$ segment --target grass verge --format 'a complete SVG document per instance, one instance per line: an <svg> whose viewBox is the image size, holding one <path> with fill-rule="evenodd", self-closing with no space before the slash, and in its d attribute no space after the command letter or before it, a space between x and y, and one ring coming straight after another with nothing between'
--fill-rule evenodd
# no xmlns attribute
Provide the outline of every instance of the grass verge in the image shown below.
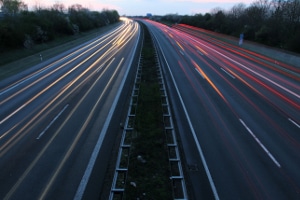
<svg viewBox="0 0 300 200"><path fill-rule="evenodd" d="M32 49L22 49L5 52L0 54L0 81L6 78L24 70L41 62L40 53L44 61L53 57L63 52L75 47L96 37L112 28L116 27L119 23L114 24L110 25L97 29L87 32L80 33L79 35L71 36L67 37L59 38L51 42L37 45Z"/></svg>

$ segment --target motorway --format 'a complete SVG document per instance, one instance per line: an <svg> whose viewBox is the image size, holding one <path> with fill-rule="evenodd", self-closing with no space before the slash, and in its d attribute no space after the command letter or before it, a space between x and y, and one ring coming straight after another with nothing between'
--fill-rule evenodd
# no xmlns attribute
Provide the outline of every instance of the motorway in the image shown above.
<svg viewBox="0 0 300 200"><path fill-rule="evenodd" d="M110 132L110 127L119 127L121 118L117 114L126 108L124 99L131 89L129 87L135 58L140 39L140 28L136 22L124 19L119 26L86 43L68 51L12 77L0 82L0 199L82 199L95 163L100 163L98 170L98 177L104 177L110 157L111 149L114 143L117 131ZM93 192L99 195L103 182L100 183Z"/></svg>
<svg viewBox="0 0 300 200"><path fill-rule="evenodd" d="M190 27L181 27L173 28L151 21L143 20L154 36L168 89L168 95L171 102L179 136L179 140L184 152L185 167L187 171L187 185L191 187L191 199L226 199L230 200L239 199L300 199L300 76L299 67L282 65L283 63L272 63L268 58L216 40L199 33Z"/></svg>
<svg viewBox="0 0 300 200"><path fill-rule="evenodd" d="M210 38L189 27L172 28L150 21L142 20L148 27L154 37L167 86L179 140L184 155L183 162L191 199L300 199L300 83L299 67L287 66L282 63L272 63L268 58ZM134 67L135 57L139 51L140 28L136 21L125 20L121 25L95 39L31 68L0 83L0 199L97 199L104 184L105 175L122 118L119 114L127 111L126 100L132 89L130 85L135 73ZM98 184L92 184L96 178Z"/></svg>

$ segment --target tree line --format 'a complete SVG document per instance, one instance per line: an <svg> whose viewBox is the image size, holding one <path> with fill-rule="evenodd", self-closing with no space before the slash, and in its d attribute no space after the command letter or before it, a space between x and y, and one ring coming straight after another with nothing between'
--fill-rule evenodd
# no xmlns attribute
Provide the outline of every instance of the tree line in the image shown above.
<svg viewBox="0 0 300 200"><path fill-rule="evenodd" d="M172 14L162 17L162 20L166 20L175 23L182 23L230 35L238 37L243 33L244 35L244 39L253 41L299 53L300 53L300 0L258 0L247 6L241 3L234 6L228 11L218 8L213 9L210 13L202 14L196 14L192 16L184 15L186 16L172 15Z"/></svg>
<svg viewBox="0 0 300 200"><path fill-rule="evenodd" d="M26 48L31 48L36 44L48 42L58 37L78 34L79 33L111 24L119 21L119 15L116 10L90 11L89 9L85 8L79 4L75 4L67 8L62 4L56 3L50 8L43 8L36 6L33 11L29 11L27 5L23 2L19 0L0 0L1 11L0 14L0 52L7 50L25 47Z"/></svg>

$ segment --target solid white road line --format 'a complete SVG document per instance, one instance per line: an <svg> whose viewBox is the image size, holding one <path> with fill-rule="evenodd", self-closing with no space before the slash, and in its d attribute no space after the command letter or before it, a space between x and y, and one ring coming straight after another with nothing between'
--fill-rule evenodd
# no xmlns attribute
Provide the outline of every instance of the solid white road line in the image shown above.
<svg viewBox="0 0 300 200"><path fill-rule="evenodd" d="M251 130L244 122L242 119L239 119L239 120L246 129L251 135L255 140L267 154L271 159L277 166L278 167L280 168L281 166L279 163L274 157L268 150L261 142Z"/></svg>
<svg viewBox="0 0 300 200"><path fill-rule="evenodd" d="M122 91L125 84L125 81L128 75L130 68L131 67L127 67L127 71L126 71L116 95L116 96L110 110L105 122L93 151L86 169L79 185L77 189L77 191L75 195L74 200L81 200L82 198L88 182L95 163L101 148L103 141L108 129L109 124L112 118L112 116L115 110ZM133 52L137 52L136 51L138 45L138 42L136 42ZM130 59L129 66L130 66L133 61L134 56L133 55ZM139 41L140 35L140 33L139 33L137 41Z"/></svg>
<svg viewBox="0 0 300 200"><path fill-rule="evenodd" d="M121 92L124 86L124 84L130 68L128 67L126 74L123 79L113 103L110 110L102 129L98 139L91 156L90 159L80 183L77 189L77 191L75 195L74 200L81 200L83 196L86 187L93 169L95 163L101 148L103 141L105 137L113 114L116 108L118 100L119 100Z"/></svg>
<svg viewBox="0 0 300 200"><path fill-rule="evenodd" d="M196 145L202 162L207 176L213 193L215 200L219 200L219 196L216 188L212 177L202 150L201 146L197 137L191 121L186 109L185 105L181 96L178 88L174 77L166 58L161 47L158 42L157 42L161 52L162 52L162 54L167 66L170 73L171 78L175 88L180 100L182 106L186 117L188 121L189 125L190 128ZM158 41L158 40L155 35L154 36L156 39ZM199 72L197 69L196 70Z"/></svg>

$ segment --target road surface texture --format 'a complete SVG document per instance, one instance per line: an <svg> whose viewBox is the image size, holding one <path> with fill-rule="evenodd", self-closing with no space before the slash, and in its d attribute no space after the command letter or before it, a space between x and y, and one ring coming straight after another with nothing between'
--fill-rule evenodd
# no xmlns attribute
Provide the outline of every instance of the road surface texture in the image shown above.
<svg viewBox="0 0 300 200"><path fill-rule="evenodd" d="M130 20L125 20L119 26L80 46L70 50L17 75L0 82L0 199L81 199L85 195L94 197L99 195L104 178L112 147L115 141L117 130L121 120L118 114L122 112L128 94L131 77L135 56L139 42L140 29L138 24ZM97 171L97 177L100 177L97 184L98 190L90 190L87 186L93 171ZM93 193L86 194L86 190ZM98 168L94 169L95 164Z"/></svg>
<svg viewBox="0 0 300 200"><path fill-rule="evenodd" d="M167 84L179 135L183 149L188 173L188 184L192 187L193 193L191 197L195 199L208 199L211 191L215 199L300 199L300 134L300 99L299 68L292 66L277 64L276 66L269 64L267 58L258 54L250 55L232 45L209 39L201 34L197 35L188 28L183 30L173 29L159 23L143 20L153 34L160 49L160 55ZM204 187L206 182L210 184L210 188Z"/></svg>
<svg viewBox="0 0 300 200"><path fill-rule="evenodd" d="M299 68L281 63L270 62L267 57L243 51L241 48L209 38L188 27L174 29L152 21L143 20L153 35L161 64L171 103L179 141L183 149L184 167L187 172L187 185L191 188L190 199L300 199L300 130L300 76ZM127 101L135 71L134 66L135 55L139 53L140 28L137 22L126 20L119 26L91 41L31 68L0 83L0 199L89 199L98 198L101 189L105 183L105 174L118 133L119 125L122 120L122 113L128 110Z"/></svg>

